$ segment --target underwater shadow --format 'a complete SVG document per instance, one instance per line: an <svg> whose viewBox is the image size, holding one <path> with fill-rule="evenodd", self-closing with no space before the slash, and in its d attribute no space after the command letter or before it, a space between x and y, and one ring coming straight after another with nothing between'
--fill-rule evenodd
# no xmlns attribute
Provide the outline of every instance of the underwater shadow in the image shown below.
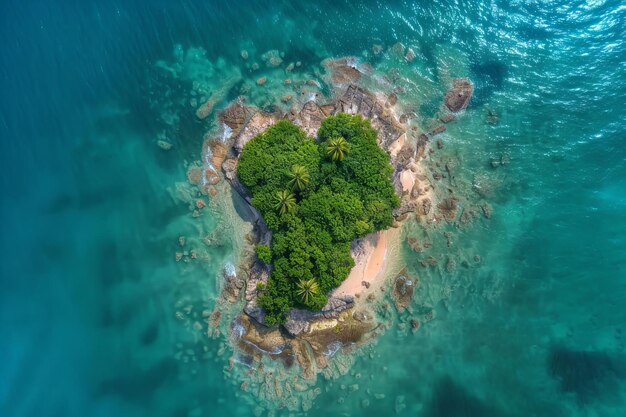
<svg viewBox="0 0 626 417"><path fill-rule="evenodd" d="M579 405L587 405L594 402L620 402L622 396L621 383L626 373L626 367L623 361L603 351L576 351L560 346L554 346L549 353L547 364L548 372L552 377L560 382L560 388L563 393L570 393L575 395Z"/></svg>

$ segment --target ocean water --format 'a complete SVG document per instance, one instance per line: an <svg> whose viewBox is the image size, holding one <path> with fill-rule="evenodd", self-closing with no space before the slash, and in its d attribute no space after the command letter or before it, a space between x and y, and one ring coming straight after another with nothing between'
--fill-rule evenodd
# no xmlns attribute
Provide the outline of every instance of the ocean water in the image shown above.
<svg viewBox="0 0 626 417"><path fill-rule="evenodd" d="M626 114L626 4L623 0L583 1L279 2L56 1L42 2L4 0L0 5L0 196L0 416L248 416L260 410L228 375L229 344L223 339L208 339L201 312L215 306L224 266L237 263L246 227L236 217L237 202L210 200L197 218L192 215L195 197L186 184L186 167L201 157L203 134L216 128L210 120L198 122L188 99L191 90L220 97L219 107L243 92L250 103L266 107L283 88L284 69L265 68L260 55L269 49L284 52L284 62L301 61L297 74L314 77L323 58L354 55L405 88L398 99L416 111L423 126L431 125L452 77L469 76L477 87L469 108L441 137L445 147L427 163L454 161L454 187L471 203L489 202L494 215L465 227L407 225L404 234L432 241L438 266L424 269L419 262L427 255L401 248L408 269L421 283L410 310L423 320L415 335L405 329L408 312L395 317L395 324L357 359L350 373L333 381L319 380L320 393L307 415L387 415L437 417L522 416L626 416ZM398 41L413 49L418 57L409 64L387 50ZM199 255L176 263L176 252L193 250ZM174 147L164 152L155 143L166 138ZM265 88L255 87L254 80L263 75L269 77ZM384 45L385 53L374 55L373 44ZM250 53L248 62L239 57L244 49ZM510 160L494 169L493 161Z"/></svg>

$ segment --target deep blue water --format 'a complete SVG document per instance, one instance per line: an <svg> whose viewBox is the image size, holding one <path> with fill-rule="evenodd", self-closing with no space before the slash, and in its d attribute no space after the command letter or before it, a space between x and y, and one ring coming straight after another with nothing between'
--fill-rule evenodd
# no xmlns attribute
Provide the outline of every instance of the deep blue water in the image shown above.
<svg viewBox="0 0 626 417"><path fill-rule="evenodd" d="M193 320L177 321L175 313L190 305L210 308L217 292L216 279L224 263L234 259L235 241L209 248L205 264L176 265L174 258L179 234L197 241L229 222L216 214L203 216L200 227L176 194L176 183L185 181L185 161L199 160L204 127L183 112L179 123L166 124L160 110L183 111L175 97L203 71L214 71L207 82L214 89L230 77L239 83L256 79L238 57L242 48L258 55L271 48L285 52L285 60L316 66L326 56L358 55L383 72L397 65L408 86L404 99L414 104L424 121L435 114L451 76L470 76L477 88L469 110L446 133L446 149L461 160L459 177L471 183L486 175L497 190L486 199L494 206L494 218L467 231L456 231L460 254L481 253L483 267L450 275L422 272L409 254L408 267L422 274L416 305L436 309L438 317L413 336L390 330L375 347L376 359L356 361L356 368L377 377L360 381L361 391L341 405L332 389L317 398L310 415L388 415L442 416L626 416L626 111L626 1L555 1L311 2L122 2L76 1L36 2L3 0L0 5L0 160L2 203L0 207L0 416L175 416L250 415L254 407L239 399L239 387L224 380L225 357L218 356L220 341L205 338L204 331L193 332ZM206 65L187 79L171 80L155 69L155 61L173 61L177 45L184 50L201 46L206 52ZM419 52L411 66L371 55L372 43L390 46L399 41ZM362 407L367 390L385 392L387 399ZM167 154L154 145L161 131L175 144ZM488 161L506 152L511 164L493 171ZM484 123L488 109L499 114L498 125ZM189 356L190 365L177 354L189 349L202 351ZM406 408L396 407L400 396Z"/></svg>

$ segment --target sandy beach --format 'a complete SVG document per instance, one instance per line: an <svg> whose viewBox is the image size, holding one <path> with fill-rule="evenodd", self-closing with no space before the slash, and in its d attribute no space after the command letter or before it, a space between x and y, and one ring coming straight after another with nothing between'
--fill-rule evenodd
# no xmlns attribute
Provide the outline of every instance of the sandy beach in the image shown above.
<svg viewBox="0 0 626 417"><path fill-rule="evenodd" d="M334 290L333 295L337 296L344 295L349 295L353 296L367 292L371 292L383 285L386 272L389 262L391 248L397 244L397 238L400 230L392 228L386 230L371 234L363 238L363 242L361 250L355 258L355 266L346 279L339 287ZM369 289L362 283L366 281L369 285Z"/></svg>

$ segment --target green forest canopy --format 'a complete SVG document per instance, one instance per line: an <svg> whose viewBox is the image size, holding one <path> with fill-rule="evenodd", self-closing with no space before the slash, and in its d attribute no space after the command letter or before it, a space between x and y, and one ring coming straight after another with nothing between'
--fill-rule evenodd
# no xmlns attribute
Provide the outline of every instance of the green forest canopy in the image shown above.
<svg viewBox="0 0 626 417"><path fill-rule="evenodd" d="M398 207L399 201L391 182L392 169L389 156L377 145L376 134L369 121L358 115L339 114L324 119L318 132L318 140L307 137L304 131L287 120L283 120L252 139L243 149L238 166L238 177L251 193L253 206L259 210L273 235L271 248L263 247L257 248L258 257L273 264L273 270L259 300L260 305L266 312L266 322L271 325L284 322L289 308L296 307L319 310L327 303L327 294L343 282L354 265L350 252L350 243L355 239L376 231L390 227L393 221L392 209Z"/></svg>

